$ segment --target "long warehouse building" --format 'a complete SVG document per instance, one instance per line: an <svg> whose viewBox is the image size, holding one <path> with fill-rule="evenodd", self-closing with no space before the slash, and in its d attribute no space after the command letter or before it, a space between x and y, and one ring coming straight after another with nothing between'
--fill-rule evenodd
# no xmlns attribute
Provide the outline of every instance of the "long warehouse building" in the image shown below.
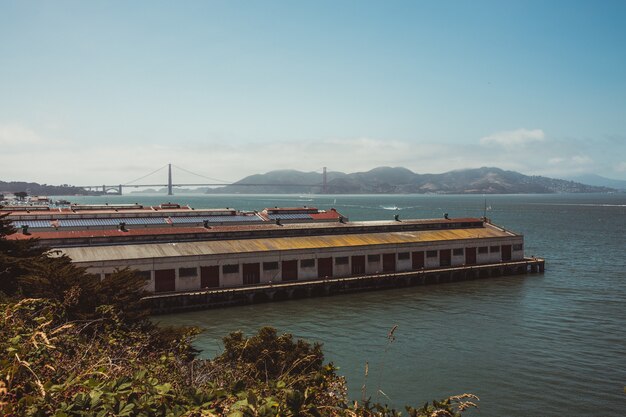
<svg viewBox="0 0 626 417"><path fill-rule="evenodd" d="M352 222L333 209L326 211L308 207L267 209L257 212L243 212L232 209L196 210L170 203L156 207L134 205L72 206L60 209L28 209L12 207L1 209L21 232L9 237L15 239L38 238L42 243L54 249L54 253L67 255L78 265L103 278L117 269L128 267L138 270L146 277L146 290L155 293L185 292L287 282L326 280L337 278L398 273L452 267L494 264L524 260L524 237L495 225L483 218L407 220Z"/></svg>

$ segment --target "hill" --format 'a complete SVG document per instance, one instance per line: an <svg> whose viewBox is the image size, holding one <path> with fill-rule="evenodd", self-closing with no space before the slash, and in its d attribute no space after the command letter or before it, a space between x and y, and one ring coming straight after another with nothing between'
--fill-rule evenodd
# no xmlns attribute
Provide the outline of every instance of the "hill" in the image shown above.
<svg viewBox="0 0 626 417"><path fill-rule="evenodd" d="M26 192L30 195L44 195L48 196L57 195L93 195L99 193L90 192L84 189L65 184L59 186L18 181L8 182L0 181L0 194L5 193Z"/></svg>
<svg viewBox="0 0 626 417"><path fill-rule="evenodd" d="M327 173L327 194L374 194L427 193L450 194L513 194L536 193L587 193L616 191L608 187L588 185L577 182L538 176L528 176L517 172L488 167L452 171L440 174L417 174L408 169L400 167L379 167L369 171L352 173L332 172ZM274 194L287 193L323 193L322 174L314 172L303 172L295 170L278 170L246 177L234 184L220 188L208 190L207 193L241 193L245 194L260 193Z"/></svg>
<svg viewBox="0 0 626 417"><path fill-rule="evenodd" d="M567 178L570 180L587 184L595 186L600 186L618 189L619 190L626 190L626 181L608 178L593 174L588 174L584 175L580 175L575 177Z"/></svg>

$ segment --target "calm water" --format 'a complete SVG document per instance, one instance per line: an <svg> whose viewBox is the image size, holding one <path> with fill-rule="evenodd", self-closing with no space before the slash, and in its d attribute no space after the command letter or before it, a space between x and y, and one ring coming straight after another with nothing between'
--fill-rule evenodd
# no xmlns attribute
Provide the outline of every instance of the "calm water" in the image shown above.
<svg viewBox="0 0 626 417"><path fill-rule="evenodd" d="M626 197L622 195L561 195L489 196L486 203L492 207L487 216L507 228L525 234L526 254L546 257L546 274L502 278L233 308L158 317L159 321L170 324L198 325L206 330L196 343L208 357L221 352L221 337L231 331L240 329L249 334L261 326L270 325L304 339L323 342L327 359L335 363L348 379L351 397L361 398L361 385L366 383L368 396L396 405L421 404L427 400L465 392L474 393L481 397L479 416L626 416ZM353 220L390 219L397 213L403 218L439 218L446 212L453 216L482 216L483 196L420 196L251 196L105 197L112 202L160 203L167 199L187 202L196 207L232 207L250 209L277 206L309 205L324 208L335 207ZM386 335L393 325L398 326L394 343L388 344ZM366 360L371 371L364 382L363 371ZM105 201L103 197L72 200Z"/></svg>

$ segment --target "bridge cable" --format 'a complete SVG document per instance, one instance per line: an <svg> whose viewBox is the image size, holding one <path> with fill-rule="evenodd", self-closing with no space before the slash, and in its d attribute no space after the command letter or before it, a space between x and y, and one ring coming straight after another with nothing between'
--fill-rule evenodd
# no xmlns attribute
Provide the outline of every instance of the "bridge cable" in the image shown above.
<svg viewBox="0 0 626 417"><path fill-rule="evenodd" d="M132 181L130 181L121 185L132 185L132 183L143 179L167 167L168 166L167 164L153 171L148 174L138 178Z"/></svg>
<svg viewBox="0 0 626 417"><path fill-rule="evenodd" d="M193 175L207 179L213 181L221 182L226 183L223 185L228 185L234 182L210 177L199 174L196 173L183 168L172 164L172 166L178 169Z"/></svg>

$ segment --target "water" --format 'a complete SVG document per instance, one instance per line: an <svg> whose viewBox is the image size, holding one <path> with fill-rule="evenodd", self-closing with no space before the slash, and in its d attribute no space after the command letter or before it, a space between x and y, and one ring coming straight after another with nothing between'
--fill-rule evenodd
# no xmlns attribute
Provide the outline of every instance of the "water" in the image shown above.
<svg viewBox="0 0 626 417"><path fill-rule="evenodd" d="M351 397L361 398L361 385L366 384L368 397L396 405L417 404L449 395L470 392L481 397L479 416L624 416L626 407L626 195L551 195L487 196L487 203L492 209L486 213L496 223L525 235L525 254L546 257L546 274L501 278L286 302L162 316L157 319L164 323L202 326L206 331L196 341L207 357L221 352L220 338L231 331L242 330L249 335L262 325L270 325L304 339L323 342L327 359L335 363L348 379ZM198 207L234 207L242 209L258 209L263 207L305 205L327 208L333 206L352 220L406 218L442 217L447 211L452 217L482 216L485 200L480 196L194 196L180 197L131 196L105 197L110 202L160 203L169 198ZM398 326L394 343L388 344L387 334L394 324ZM104 202L104 196L72 199ZM364 367L366 360L369 364L369 377L364 381Z"/></svg>

